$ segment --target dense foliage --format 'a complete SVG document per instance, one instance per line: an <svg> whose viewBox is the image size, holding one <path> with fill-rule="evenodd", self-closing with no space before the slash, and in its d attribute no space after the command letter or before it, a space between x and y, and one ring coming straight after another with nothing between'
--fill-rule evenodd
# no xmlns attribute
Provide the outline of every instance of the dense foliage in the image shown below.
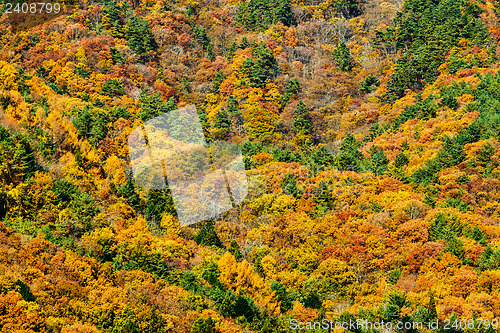
<svg viewBox="0 0 500 333"><path fill-rule="evenodd" d="M494 319L500 317L500 78L496 47L500 39L499 2L458 0L357 1L353 0L317 1L260 0L188 1L83 1L57 17L40 15L27 26L5 13L0 18L0 332L84 332L273 333L292 332L290 320L302 322L326 319L342 322L359 319L399 322ZM249 195L240 205L218 217L186 227L180 227L170 190L147 190L136 185L129 162L128 136L134 128L160 115L194 103L208 142L224 140L240 145L249 184ZM454 332L496 332L492 329L458 329Z"/></svg>

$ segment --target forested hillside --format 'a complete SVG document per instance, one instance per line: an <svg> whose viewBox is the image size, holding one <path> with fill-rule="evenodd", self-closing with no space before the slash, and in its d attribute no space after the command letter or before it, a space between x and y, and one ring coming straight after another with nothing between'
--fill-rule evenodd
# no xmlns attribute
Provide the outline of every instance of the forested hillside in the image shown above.
<svg viewBox="0 0 500 333"><path fill-rule="evenodd" d="M159 0L82 0L56 14L7 13L7 4L0 5L0 156L0 332L79 332L276 333L293 332L290 321L307 322L325 319L341 322L363 318L371 322L424 322L462 319L469 324L440 332L499 332L498 327L478 327L479 321L500 321L500 11L499 0ZM195 104L208 141L227 141L241 146L249 185L249 195L240 205L216 218L181 228L170 192L142 189L134 182L126 140L133 129L160 114ZM405 332L431 332L427 328L401 330ZM376 330L350 329L345 332L380 332Z"/></svg>

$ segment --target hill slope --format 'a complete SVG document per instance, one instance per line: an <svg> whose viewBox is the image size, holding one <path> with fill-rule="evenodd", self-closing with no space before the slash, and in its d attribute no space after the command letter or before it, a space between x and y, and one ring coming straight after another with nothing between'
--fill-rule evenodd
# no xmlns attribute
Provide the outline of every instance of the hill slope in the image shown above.
<svg viewBox="0 0 500 333"><path fill-rule="evenodd" d="M54 16L42 15L24 18L2 11L0 26L0 328L5 332L291 332L292 319L299 321L365 319L371 322L428 322L437 319L498 319L500 315L500 76L498 72L499 2L457 0L355 1L222 0L198 2L174 1L112 2L85 1ZM219 217L190 227L180 227L170 192L140 189L134 182L129 164L127 137L134 128L157 115L195 103L208 140L226 140L241 145L251 193L241 205ZM494 332L499 328L479 328L473 327L455 331Z"/></svg>

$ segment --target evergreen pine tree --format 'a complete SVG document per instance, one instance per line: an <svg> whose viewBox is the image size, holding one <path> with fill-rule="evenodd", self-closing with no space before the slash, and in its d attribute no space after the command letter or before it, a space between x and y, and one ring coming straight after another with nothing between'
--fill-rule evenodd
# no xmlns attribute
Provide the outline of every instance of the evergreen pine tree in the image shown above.
<svg viewBox="0 0 500 333"><path fill-rule="evenodd" d="M134 183L133 185L132 178L130 177L126 177L128 178L126 183L120 187L118 191L119 192L118 194L126 199L130 206L136 209L139 207L140 202L139 195L136 193Z"/></svg>
<svg viewBox="0 0 500 333"><path fill-rule="evenodd" d="M409 161L408 157L403 153L405 152L400 152L396 157L395 161L395 165L397 168L401 168L406 165L408 165Z"/></svg>
<svg viewBox="0 0 500 333"><path fill-rule="evenodd" d="M375 90L378 84L379 84L379 80L377 77L377 76L370 74L372 75L369 75L361 82L359 90L363 93L369 93Z"/></svg>
<svg viewBox="0 0 500 333"><path fill-rule="evenodd" d="M388 303L385 309L384 314L386 321L393 321L397 320L401 318L401 311L402 307L408 305L408 304L405 293L401 294L396 292L389 295Z"/></svg>
<svg viewBox="0 0 500 333"><path fill-rule="evenodd" d="M235 41L233 41L229 48L227 57L228 59L232 59L234 57L235 53L238 48L238 46Z"/></svg>
<svg viewBox="0 0 500 333"><path fill-rule="evenodd" d="M292 308L293 304L293 299L287 291L286 287L281 282L275 281L271 283L271 288L275 293L276 298L280 303L280 307L282 310L282 312L285 312Z"/></svg>
<svg viewBox="0 0 500 333"><path fill-rule="evenodd" d="M256 59L248 58L243 62L241 70L245 75L248 80L251 87L264 87L267 83L267 79L273 77L276 73L275 74L276 65L276 61L273 54L271 50L265 47L263 43L256 45L252 51L252 55Z"/></svg>
<svg viewBox="0 0 500 333"><path fill-rule="evenodd" d="M398 13L394 19L394 27L388 28L385 33L377 33L375 44L383 43L390 48L403 52L403 56L397 61L394 73L388 85L387 98L394 99L402 97L406 89L419 90L436 79L439 74L438 67L447 60L448 53L453 47L457 46L459 41L464 39L486 49L490 42L486 28L480 18L481 10L477 4L473 4L466 0L452 0L434 1L410 0L404 2L402 11Z"/></svg>
<svg viewBox="0 0 500 333"><path fill-rule="evenodd" d="M237 108L238 103L234 96L233 95L229 95L226 101L226 108L229 114L232 115L233 115L239 112L238 107Z"/></svg>
<svg viewBox="0 0 500 333"><path fill-rule="evenodd" d="M264 30L271 24L283 23L284 25L289 26L293 24L293 18L290 0L247 0L246 2L242 3L237 13L238 21L242 24L249 30Z"/></svg>
<svg viewBox="0 0 500 333"><path fill-rule="evenodd" d="M351 133L347 133L345 138L342 143L339 154L337 155L337 159L336 163L338 168L343 171L346 170L359 172L361 169L361 163L363 162L364 158L362 154L358 149L359 144Z"/></svg>
<svg viewBox="0 0 500 333"><path fill-rule="evenodd" d="M228 117L228 116L227 112L223 109L221 109L216 115L214 123L215 128L226 130L230 130L231 126L231 121Z"/></svg>
<svg viewBox="0 0 500 333"><path fill-rule="evenodd" d="M430 320L438 319L437 318L437 312L435 299L434 294L435 293L431 290L429 293L429 300L427 308L427 315Z"/></svg>
<svg viewBox="0 0 500 333"><path fill-rule="evenodd" d="M167 189L163 190L157 190L155 189L149 190L146 198L144 214L147 219L151 221L155 221L160 222L162 218L162 215L166 213L175 217L176 216L176 212L172 197L170 191L167 186Z"/></svg>
<svg viewBox="0 0 500 333"><path fill-rule="evenodd" d="M470 235L470 237L482 245L486 245L487 236L481 232L477 225L475 225Z"/></svg>
<svg viewBox="0 0 500 333"><path fill-rule="evenodd" d="M199 244L207 246L215 246L220 248L224 248L224 247L219 237L214 229L213 223L209 220L208 220L203 223L201 228L199 232L195 235L194 240L195 240L197 244Z"/></svg>
<svg viewBox="0 0 500 333"><path fill-rule="evenodd" d="M245 49L249 47L250 47L250 43L248 41L247 37L243 37L241 42L239 46L237 47L241 49Z"/></svg>
<svg viewBox="0 0 500 333"><path fill-rule="evenodd" d="M237 260L239 260L242 256L240 250L240 248L236 240L232 240L228 249L228 252L232 254L236 259Z"/></svg>
<svg viewBox="0 0 500 333"><path fill-rule="evenodd" d="M293 23L293 18L291 4L289 0L277 0L274 2L269 0L270 7L272 7L271 13L272 17L272 24L282 23L286 26L291 26Z"/></svg>
<svg viewBox="0 0 500 333"><path fill-rule="evenodd" d="M210 38L207 33L205 27L201 25L197 25L193 23L192 22L193 30L193 34L196 41L201 45L203 49L206 53L208 58L211 59L214 57L213 52L213 47Z"/></svg>
<svg viewBox="0 0 500 333"><path fill-rule="evenodd" d="M150 94L145 90L143 90L140 95L139 101L140 103L140 111L139 115L142 121L145 122L167 112L177 109L175 100L172 96L166 103L160 100L160 93Z"/></svg>
<svg viewBox="0 0 500 333"><path fill-rule="evenodd" d="M252 300L242 295L240 295L236 297L236 298L233 305L233 312L235 317L244 316L247 320L247 321L251 322L254 317L258 314L258 310L257 310L255 305Z"/></svg>
<svg viewBox="0 0 500 333"><path fill-rule="evenodd" d="M463 146L448 136L446 136L444 140L443 146L438 153L437 160L442 168L445 168L455 166L464 161L466 157L466 154Z"/></svg>
<svg viewBox="0 0 500 333"><path fill-rule="evenodd" d="M310 159L315 166L319 169L323 169L334 164L335 160L335 158L333 154L328 151L326 147L322 145L313 152Z"/></svg>
<svg viewBox="0 0 500 333"><path fill-rule="evenodd" d="M219 91L220 86L224 80L227 76L228 75L224 74L220 69L216 74L214 79L213 82L213 87L216 92L220 92Z"/></svg>
<svg viewBox="0 0 500 333"><path fill-rule="evenodd" d="M305 307L316 309L320 309L322 307L322 303L317 293L315 292L310 292L303 300L302 302Z"/></svg>
<svg viewBox="0 0 500 333"><path fill-rule="evenodd" d="M340 42L335 50L333 51L332 56L333 59L339 68L344 71L349 71L354 67L355 63L350 53L350 51L346 45L345 42Z"/></svg>
<svg viewBox="0 0 500 333"><path fill-rule="evenodd" d="M285 176L281 184L284 193L296 197L300 196L299 195L299 190L297 186L295 177L290 173L288 172Z"/></svg>
<svg viewBox="0 0 500 333"><path fill-rule="evenodd" d="M93 118L90 113L90 111L88 105L86 105L83 109L73 120L73 124L75 127L79 132L79 136L82 138L87 138L91 135L90 134L92 128Z"/></svg>
<svg viewBox="0 0 500 333"><path fill-rule="evenodd" d="M105 4L102 9L103 14L102 18L103 24L103 28L107 30L113 37L118 38L124 38L124 33L123 28L125 24L122 18L121 10L123 12L123 7L117 6L115 1L110 1Z"/></svg>
<svg viewBox="0 0 500 333"><path fill-rule="evenodd" d="M125 28L125 32L127 39L127 44L131 49L135 53L143 60L144 60L149 52L156 49L156 44L147 21L137 16L132 16L127 22Z"/></svg>
<svg viewBox="0 0 500 333"><path fill-rule="evenodd" d="M310 121L310 117L308 109L301 99L297 105L293 113L293 127L294 131L298 134L309 135L312 129L312 125Z"/></svg>
<svg viewBox="0 0 500 333"><path fill-rule="evenodd" d="M111 97L119 96L123 96L125 93L125 91L122 83L121 80L117 79L111 79L106 81L103 85L101 90L101 94Z"/></svg>
<svg viewBox="0 0 500 333"><path fill-rule="evenodd" d="M371 170L377 175L383 174L386 171L388 162L389 162L383 150L378 148L374 145L372 145L369 152L371 157Z"/></svg>
<svg viewBox="0 0 500 333"><path fill-rule="evenodd" d="M18 279L14 284L15 289L19 292L25 301L30 302L35 302L36 300L35 296L32 293L28 285L21 280Z"/></svg>

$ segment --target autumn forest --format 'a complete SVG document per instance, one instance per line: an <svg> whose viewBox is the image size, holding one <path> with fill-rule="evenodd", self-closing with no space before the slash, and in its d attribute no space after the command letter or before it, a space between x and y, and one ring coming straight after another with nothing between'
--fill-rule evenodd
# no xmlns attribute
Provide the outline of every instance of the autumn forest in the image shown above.
<svg viewBox="0 0 500 333"><path fill-rule="evenodd" d="M0 16L0 332L175 333L390 332L371 328L293 330L291 322L366 320L399 323L455 322L448 329L406 328L399 332L499 332L500 301L500 0L102 0L60 1L61 11L22 13L22 1L1 1ZM248 183L248 194L241 204L220 215L189 226L181 226L170 190L145 189L138 185L131 170L127 140L132 130L152 118L194 104L207 141L225 141L240 146Z"/></svg>

